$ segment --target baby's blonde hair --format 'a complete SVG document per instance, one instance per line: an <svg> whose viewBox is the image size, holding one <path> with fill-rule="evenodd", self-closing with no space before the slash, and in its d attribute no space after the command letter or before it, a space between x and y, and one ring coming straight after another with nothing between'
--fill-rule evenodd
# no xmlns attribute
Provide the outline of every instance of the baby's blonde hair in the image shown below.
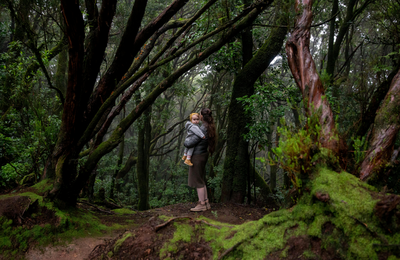
<svg viewBox="0 0 400 260"><path fill-rule="evenodd" d="M191 113L190 116L190 123L192 120L193 115L197 115L199 118L200 120L200 116L199 113Z"/></svg>

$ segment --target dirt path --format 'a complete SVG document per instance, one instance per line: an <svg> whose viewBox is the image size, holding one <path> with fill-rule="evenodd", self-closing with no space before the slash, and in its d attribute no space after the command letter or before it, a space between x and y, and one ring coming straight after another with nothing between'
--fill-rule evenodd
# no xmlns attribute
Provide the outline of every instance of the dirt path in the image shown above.
<svg viewBox="0 0 400 260"><path fill-rule="evenodd" d="M52 246L50 245L46 247L41 249L37 249L29 250L26 255L26 260L58 260L83 259L87 258L93 249L99 244L103 243L106 239L110 239L113 237L100 237L96 238L90 237L84 238L79 238L66 245L62 246Z"/></svg>

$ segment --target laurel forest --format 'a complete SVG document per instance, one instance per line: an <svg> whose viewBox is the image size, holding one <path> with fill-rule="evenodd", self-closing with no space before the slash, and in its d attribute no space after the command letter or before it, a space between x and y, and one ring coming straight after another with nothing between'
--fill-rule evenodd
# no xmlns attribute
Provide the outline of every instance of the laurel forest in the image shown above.
<svg viewBox="0 0 400 260"><path fill-rule="evenodd" d="M0 0L0 225L0 248L5 258L21 256L33 248L55 243L54 231L73 239L78 236L71 228L93 232L92 227L111 230L103 224L102 214L133 216L142 212L152 216L141 229L133 228L85 255L91 259L109 258L120 259L135 255L140 258L241 259L397 259L400 255L400 158L400 2L396 0L198 0L135 0L73 0ZM203 216L174 213L153 213L166 207L180 207L197 201L197 191L187 185L189 167L182 162L186 132L185 125L191 113L199 111L209 107L215 122L216 136L215 150L209 156L205 167L207 190L211 208ZM263 213L245 222L224 220L223 206L233 210L243 207ZM138 242L146 227L150 230L150 252ZM85 214L93 214L88 226L82 222Z"/></svg>

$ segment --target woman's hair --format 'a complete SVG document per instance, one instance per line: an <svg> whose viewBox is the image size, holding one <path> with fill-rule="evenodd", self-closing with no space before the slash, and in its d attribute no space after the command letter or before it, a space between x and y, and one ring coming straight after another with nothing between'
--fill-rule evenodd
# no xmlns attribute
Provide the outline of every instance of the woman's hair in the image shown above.
<svg viewBox="0 0 400 260"><path fill-rule="evenodd" d="M208 149L211 155L212 155L215 150L215 148L217 140L216 130L213 117L212 118L212 113L210 109L206 108L203 108L201 111L201 115L203 116L203 120L202 121L207 123L208 144Z"/></svg>
<svg viewBox="0 0 400 260"><path fill-rule="evenodd" d="M199 113L191 113L189 117L191 123L193 115L197 115L199 119L200 117Z"/></svg>

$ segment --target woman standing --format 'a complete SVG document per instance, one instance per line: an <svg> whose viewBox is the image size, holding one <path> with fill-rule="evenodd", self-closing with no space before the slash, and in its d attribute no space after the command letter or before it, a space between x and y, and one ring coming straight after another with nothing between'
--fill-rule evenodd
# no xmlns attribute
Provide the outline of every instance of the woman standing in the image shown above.
<svg viewBox="0 0 400 260"><path fill-rule="evenodd" d="M202 125L200 129L206 137L205 139L195 136L195 138L189 139L184 141L184 146L188 148L194 148L192 159L193 166L189 167L188 185L193 188L196 188L199 200L199 201L196 207L189 210L194 211L205 211L211 208L210 204L208 200L207 191L205 180L205 168L208 158L209 152L212 156L212 154L215 150L216 137L216 133L214 121L211 110L207 108L203 108L200 113L200 120L202 121Z"/></svg>

